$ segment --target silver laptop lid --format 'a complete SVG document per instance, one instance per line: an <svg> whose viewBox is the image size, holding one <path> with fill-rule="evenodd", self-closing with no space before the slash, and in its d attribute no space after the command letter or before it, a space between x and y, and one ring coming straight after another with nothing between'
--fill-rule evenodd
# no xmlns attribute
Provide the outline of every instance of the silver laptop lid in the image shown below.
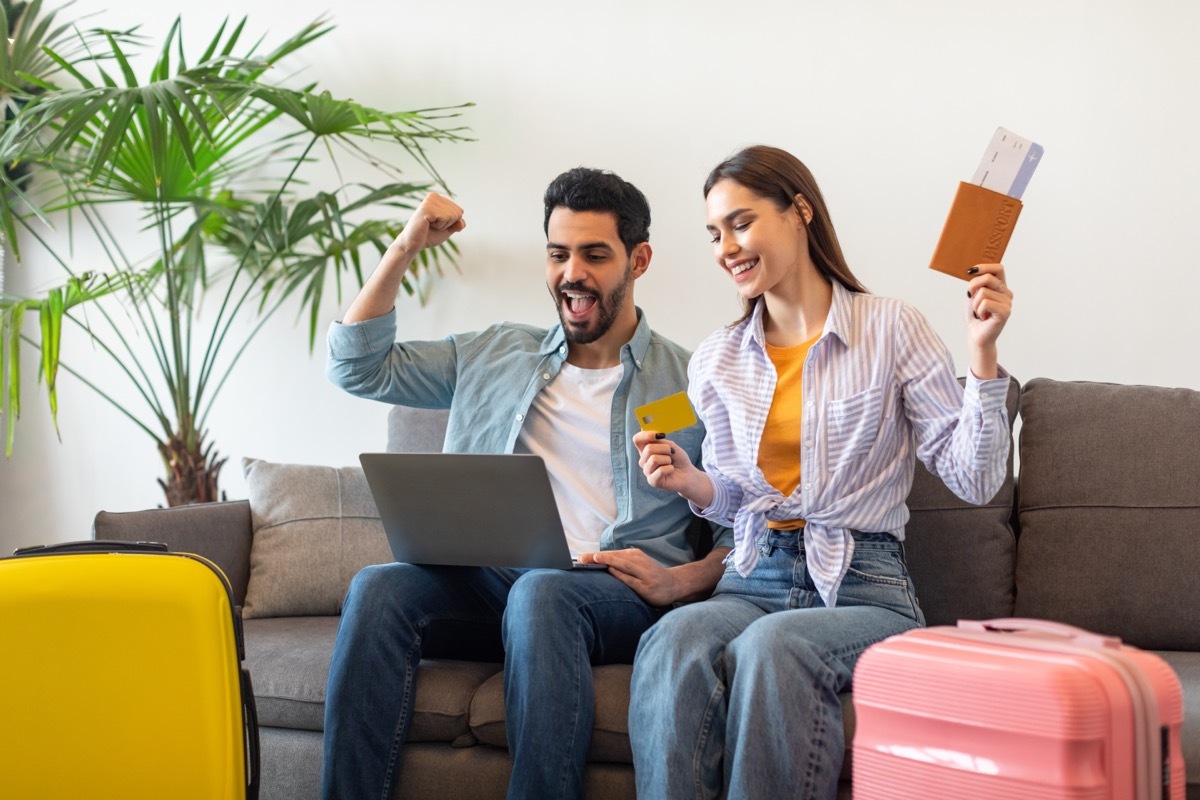
<svg viewBox="0 0 1200 800"><path fill-rule="evenodd" d="M539 456L518 454L366 453L359 457L395 558L405 563L472 566L571 568L572 562L544 462Z"/></svg>

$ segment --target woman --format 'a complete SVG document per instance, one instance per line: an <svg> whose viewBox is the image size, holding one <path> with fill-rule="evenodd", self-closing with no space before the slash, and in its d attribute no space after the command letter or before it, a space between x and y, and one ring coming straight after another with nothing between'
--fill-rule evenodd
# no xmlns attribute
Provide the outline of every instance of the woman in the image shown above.
<svg viewBox="0 0 1200 800"><path fill-rule="evenodd" d="M843 759L843 726L838 693L848 688L857 658L869 644L924 623L904 561L902 542L915 454L959 496L975 504L989 501L1005 478L1009 439L1005 400L1009 378L997 364L996 340L1011 312L1011 296L1001 264L983 264L967 269L970 371L963 391L946 348L918 311L900 301L868 295L847 266L819 189L805 165L780 149L751 146L716 167L705 182L706 208L717 264L731 276L747 309L741 320L705 339L689 364L689 397L707 428L701 471L672 443L649 432L635 435L642 469L652 486L681 494L705 517L734 526L736 544L712 599L672 611L643 636L635 661L630 726L639 797L834 798Z"/></svg>

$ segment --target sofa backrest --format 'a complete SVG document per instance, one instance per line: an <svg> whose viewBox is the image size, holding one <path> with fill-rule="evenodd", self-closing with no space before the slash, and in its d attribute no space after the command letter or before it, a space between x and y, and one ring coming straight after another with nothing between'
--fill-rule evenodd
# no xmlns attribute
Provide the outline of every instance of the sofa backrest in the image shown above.
<svg viewBox="0 0 1200 800"><path fill-rule="evenodd" d="M907 562L927 625L953 624L960 619L986 619L1011 616L1014 607L1015 581L1014 568L1016 544L1012 524L1014 495L1013 450L1011 446L1006 479L996 496L985 505L975 506L959 499L917 460L913 485L907 500L911 515L905 534L905 547ZM1010 383L1006 404L1011 428L1017 414L1021 391L1019 383L1014 378Z"/></svg>
<svg viewBox="0 0 1200 800"><path fill-rule="evenodd" d="M442 452L449 411L444 409L422 409L396 405L388 413L386 450L390 452Z"/></svg>
<svg viewBox="0 0 1200 800"><path fill-rule="evenodd" d="M1016 613L1020 616L1050 618L1122 638L1126 642L1149 650L1200 650L1200 572L1196 568L1200 528L1200 392L1183 389L1035 379L1026 386L1022 399Z"/></svg>

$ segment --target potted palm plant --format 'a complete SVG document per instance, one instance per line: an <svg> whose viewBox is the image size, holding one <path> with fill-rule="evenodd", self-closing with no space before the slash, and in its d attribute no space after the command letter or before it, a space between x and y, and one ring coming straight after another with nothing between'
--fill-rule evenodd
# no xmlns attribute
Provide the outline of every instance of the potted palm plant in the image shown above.
<svg viewBox="0 0 1200 800"><path fill-rule="evenodd" d="M9 68L0 56L0 82L13 99L0 136L1 181L0 228L17 259L34 248L61 268L64 281L32 298L0 294L0 408L6 416L6 453L12 453L23 369L37 369L56 421L58 373L67 372L114 407L153 441L164 462L161 482L169 505L217 500L221 459L205 421L252 337L291 299L305 310L310 351L315 341L322 298L332 285L341 293L342 278L363 282L362 253L377 257L403 228L397 217L414 208L428 189L443 182L425 152L427 143L467 140L453 120L459 108L388 112L334 96L314 85L290 87L266 80L266 72L334 29L321 18L268 51L243 43L246 22L221 24L195 62L187 59L178 18L162 43L147 75L138 77L131 56L145 42L134 33L60 27L32 0L15 26L0 18L0 35L10 39L9 62L27 52L40 58L41 73ZM91 353L104 355L132 388L133 404L60 353L64 328L78 328ZM57 250L45 227L57 221L74 253L85 236L106 262L78 264ZM366 161L377 182L344 182L330 165L346 155ZM120 211L134 210L143 223L132 245L109 221ZM422 262L418 275L438 274L456 255L451 245ZM423 180L408 181L384 151L421 168ZM332 188L314 189L315 176L336 176ZM250 335L239 335L233 324L253 320ZM22 349L39 355L34 366L22 357Z"/></svg>
<svg viewBox="0 0 1200 800"><path fill-rule="evenodd" d="M41 15L41 0L36 0L26 22L21 22L30 5L22 0L0 0L0 42L7 42L9 46L0 49L0 106L3 120L7 122L23 107L31 96L40 92L40 85L60 70L59 66L42 48L52 48L69 57L73 50L78 55L76 44L83 46L85 55L89 37L85 32L74 36L71 24L56 24L54 10ZM23 164L0 164L0 169L8 180L22 182L28 178L28 166ZM0 231L0 297L4 291L4 235Z"/></svg>

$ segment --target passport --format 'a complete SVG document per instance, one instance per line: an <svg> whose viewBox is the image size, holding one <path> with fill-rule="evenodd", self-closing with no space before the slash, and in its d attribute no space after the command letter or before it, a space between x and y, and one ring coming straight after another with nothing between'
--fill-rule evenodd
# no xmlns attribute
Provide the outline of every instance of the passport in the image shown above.
<svg viewBox="0 0 1200 800"><path fill-rule="evenodd" d="M997 263L1002 259L1023 206L1021 198L1044 152L1042 146L1001 127L996 130L970 183L960 182L930 263L930 268L964 280L969 280L966 270L979 263Z"/></svg>

